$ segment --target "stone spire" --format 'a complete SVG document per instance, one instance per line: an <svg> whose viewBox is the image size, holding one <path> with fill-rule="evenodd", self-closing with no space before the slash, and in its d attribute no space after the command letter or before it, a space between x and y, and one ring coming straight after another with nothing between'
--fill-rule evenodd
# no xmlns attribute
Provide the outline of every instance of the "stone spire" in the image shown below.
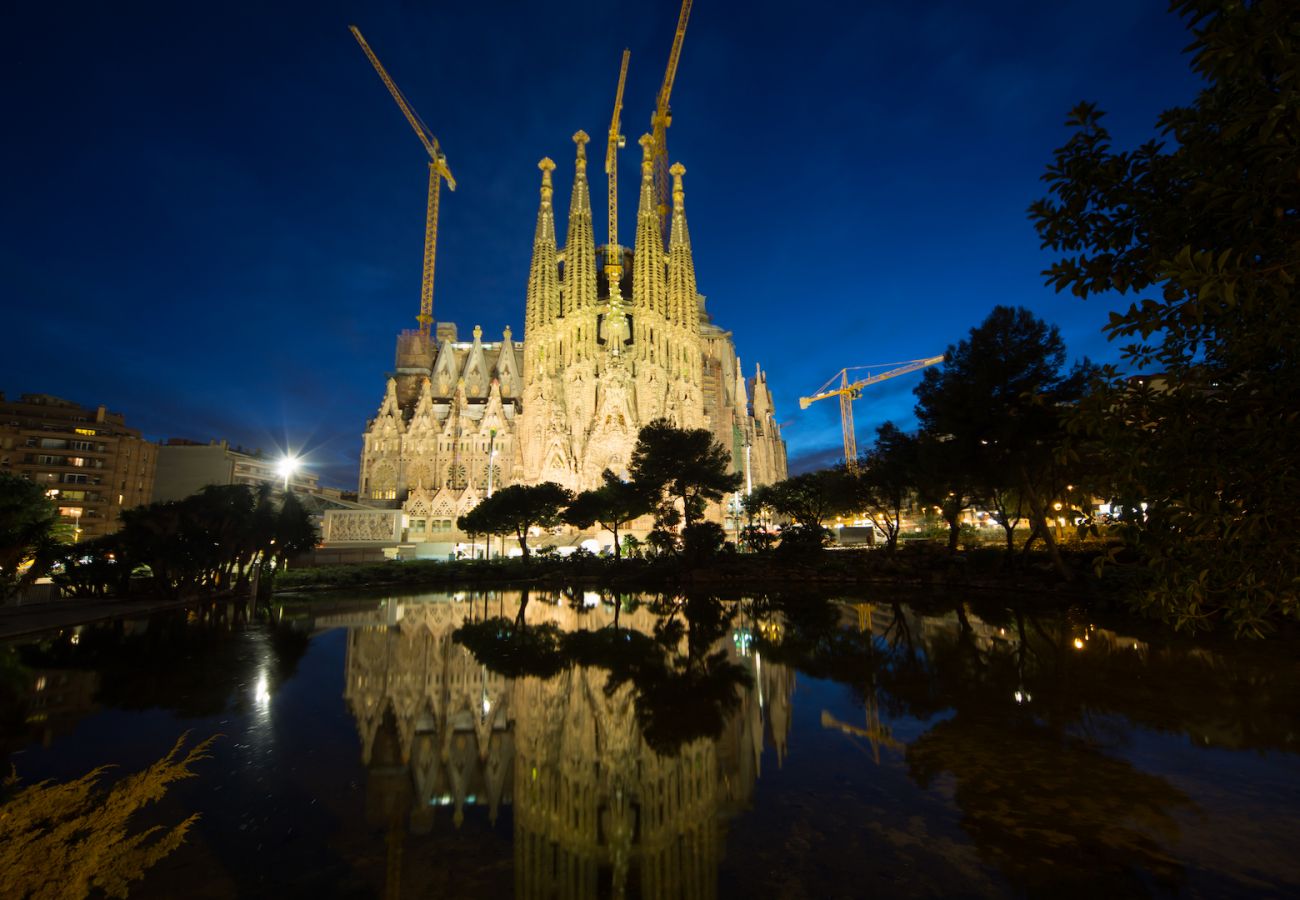
<svg viewBox="0 0 1300 900"><path fill-rule="evenodd" d="M565 250L565 266L563 292L563 312L567 314L573 311L594 306L596 301L596 268L595 247L589 189L586 172L587 163L585 148L590 136L580 130L573 137L577 149L575 178L572 191Z"/></svg>
<svg viewBox="0 0 1300 900"><path fill-rule="evenodd" d="M749 401L745 377L743 371L743 365L737 356L734 389L734 403L737 414L743 418L748 414L748 405Z"/></svg>
<svg viewBox="0 0 1300 900"><path fill-rule="evenodd" d="M525 320L525 335L530 335L538 328L550 322L559 312L559 289L551 172L556 166L550 158L543 158L537 165L542 172L541 197L536 226L532 258L527 289Z"/></svg>
<svg viewBox="0 0 1300 900"><path fill-rule="evenodd" d="M666 315L666 296L663 259L662 235L655 197L652 155L654 141L649 134L642 136L639 142L643 149L642 172L633 267L633 302L635 308L652 310Z"/></svg>
<svg viewBox="0 0 1300 900"><path fill-rule="evenodd" d="M699 329L699 317L697 309L697 285L692 253L684 209L684 192L682 178L686 170L679 162L669 169L673 179L673 203L668 270L668 304L670 320L685 327L690 332L697 333Z"/></svg>

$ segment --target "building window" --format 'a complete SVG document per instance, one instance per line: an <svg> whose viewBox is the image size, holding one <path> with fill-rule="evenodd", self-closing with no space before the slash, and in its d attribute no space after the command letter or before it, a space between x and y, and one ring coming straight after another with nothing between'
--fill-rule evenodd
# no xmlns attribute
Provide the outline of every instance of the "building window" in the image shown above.
<svg viewBox="0 0 1300 900"><path fill-rule="evenodd" d="M84 484L88 483L88 476L84 474L75 474L67 473L62 476L62 482L66 484Z"/></svg>
<svg viewBox="0 0 1300 900"><path fill-rule="evenodd" d="M468 483L466 468L463 464L457 464L450 467L448 474L448 487L453 490L463 490L467 487Z"/></svg>

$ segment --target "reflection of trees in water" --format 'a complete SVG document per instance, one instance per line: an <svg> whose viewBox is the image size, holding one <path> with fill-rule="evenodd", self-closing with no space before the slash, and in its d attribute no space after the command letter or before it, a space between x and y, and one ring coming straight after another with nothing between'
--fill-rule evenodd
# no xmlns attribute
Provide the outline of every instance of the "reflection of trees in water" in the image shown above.
<svg viewBox="0 0 1300 900"><path fill-rule="evenodd" d="M253 672L267 676L266 692L291 678L310 641L309 635L286 628L253 628L246 603L211 603L191 612L177 611L83 626L20 647L18 657L33 670L83 673L94 682L93 700L99 706L131 710L162 708L184 717L207 717L246 705L252 697L246 688ZM96 708L86 703L83 713ZM25 702L31 698L19 697L16 702Z"/></svg>
<svg viewBox="0 0 1300 900"><path fill-rule="evenodd" d="M995 865L1019 888L1060 890L1066 884L1071 894L1118 890L1125 896L1142 891L1146 872L1167 885L1178 884L1183 868L1167 852L1179 835L1171 812L1189 805L1188 798L1162 778L1141 772L1087 741L1055 732L1026 716L1016 723L959 711L953 718L940 722L906 748L908 772L920 786L929 788L946 773L955 779L954 799L962 814L962 824L986 861Z"/></svg>
<svg viewBox="0 0 1300 900"><path fill-rule="evenodd" d="M1231 646L1218 653L1180 642L1159 646L1092 626L1082 617L1032 617L1001 604L987 604L978 615L964 605L928 603L924 613L898 603L841 605L798 599L772 602L772 611L784 614L785 629L759 640L765 655L816 676L840 681L864 698L869 720L875 703L890 716L939 721L905 749L907 769L920 786L931 788L951 776L964 827L984 857L1022 889L1113 890L1130 893L1179 882L1183 871L1168 850L1179 838L1175 814L1192 807L1189 799L1160 776L1142 772L1116 755L1134 725L1184 735L1203 745L1296 751L1300 727L1292 698L1300 684L1295 668ZM827 726L858 733L868 731L824 717Z"/></svg>
<svg viewBox="0 0 1300 900"><path fill-rule="evenodd" d="M742 641L732 641L737 606L708 598L660 598L644 603L534 592L483 603L406 603L392 625L354 628L349 636L346 695L362 736L363 756L372 772L370 788L390 796L375 808L375 819L387 814L391 802L409 803L409 830L426 831L440 807L450 806L457 825L467 805L486 805L493 820L500 804L512 805L517 896L573 897L628 893L646 896L715 896L724 817L746 803L758 772L768 718L779 747L784 745L791 680L782 668L745 657ZM400 772L407 778L403 789L387 783Z"/></svg>
<svg viewBox="0 0 1300 900"><path fill-rule="evenodd" d="M711 597L659 597L645 607L654 616L650 633L612 623L604 628L564 631L552 622L528 624L524 621L530 592L524 591L515 620L497 617L462 624L452 638L468 648L477 660L497 674L507 676L549 678L568 668L599 669L605 674L604 693L609 698L626 685L631 687L638 726L645 741L657 752L669 756L694 739L719 737L728 716L738 708L741 689L752 685L747 669L729 659L727 649L720 645L736 617L737 606Z"/></svg>

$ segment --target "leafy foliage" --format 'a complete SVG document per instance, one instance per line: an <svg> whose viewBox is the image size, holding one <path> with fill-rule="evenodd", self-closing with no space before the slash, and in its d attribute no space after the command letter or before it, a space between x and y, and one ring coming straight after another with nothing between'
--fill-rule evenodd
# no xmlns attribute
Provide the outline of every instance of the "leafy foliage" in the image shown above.
<svg viewBox="0 0 1300 900"><path fill-rule="evenodd" d="M1063 254L1044 274L1049 284L1082 297L1113 291L1142 295L1124 311L1112 313L1106 331L1124 341L1123 360L1132 368L1153 372L1139 384L1112 366L1072 425L1079 439L1105 448L1120 497L1128 502L1127 535L1156 576L1139 606L1179 627L1196 628L1224 621L1240 634L1262 635L1279 620L1300 618L1300 476L1294 462L1300 438L1300 357L1296 281L1300 268L1300 114L1300 7L1286 0L1259 0L1250 3L1178 0L1172 8L1189 20L1193 69L1205 82L1192 104L1164 111L1157 124L1165 141L1153 140L1132 151L1115 150L1095 104L1079 104L1066 122L1075 131L1043 175L1050 194L1029 209L1044 245Z"/></svg>
<svg viewBox="0 0 1300 900"><path fill-rule="evenodd" d="M716 441L708 429L683 429L675 427L665 419L658 419L641 428L629 467L633 481L648 492L673 504L679 504L683 523L688 527L703 515L707 502L720 500L725 494L737 490L742 480L740 473L730 471L731 463L729 452Z"/></svg>
<svg viewBox="0 0 1300 900"><path fill-rule="evenodd" d="M601 487L579 493L564 512L562 517L566 523L579 528L587 528L597 523L612 533L616 558L621 557L622 550L619 537L619 528L630 522L653 511L654 501L644 488L634 483L623 481L607 469L603 474L603 483Z"/></svg>
<svg viewBox="0 0 1300 900"><path fill-rule="evenodd" d="M530 552L527 543L528 532L533 526L548 527L557 524L565 507L571 500L570 492L554 482L543 482L537 485L515 484L499 489L457 520L457 526L466 533L496 535L515 534L525 560Z"/></svg>
<svg viewBox="0 0 1300 900"><path fill-rule="evenodd" d="M207 758L212 737L181 753L188 734L181 737L166 756L144 771L124 778L103 791L100 783L107 770L104 766L66 784L44 782L17 789L14 777L4 784L11 794L0 807L0 871L4 872L5 891L12 896L31 898L80 898L99 890L111 897L126 897L130 884L180 845L198 817L196 813L171 828L157 826L133 831L134 814L163 797L172 783L193 777L192 764Z"/></svg>
<svg viewBox="0 0 1300 900"><path fill-rule="evenodd" d="M797 475L782 481L756 488L743 502L751 517L766 508L803 526L820 527L826 519L851 508L850 485L844 469L831 468Z"/></svg>
<svg viewBox="0 0 1300 900"><path fill-rule="evenodd" d="M1066 348L1056 326L1050 326L1025 309L997 306L967 337L947 350L943 367L928 369L916 389L917 415L926 438L921 468L933 483L928 500L939 506L950 529L950 548L957 543L960 510L967 493L1003 510L1004 518L1012 494L1024 500L1036 532L1044 538L1057 570L1069 578L1047 523L1048 511L1069 480L1060 455L1065 436L1064 413L1081 400L1094 368L1085 361L1066 370Z"/></svg>
<svg viewBox="0 0 1300 900"><path fill-rule="evenodd" d="M0 474L0 603L6 599L23 585L44 574L51 562L56 541L54 532L56 520L55 509L40 486L24 478L7 474Z"/></svg>
<svg viewBox="0 0 1300 900"><path fill-rule="evenodd" d="M872 448L859 463L859 472L853 480L853 498L871 521L886 536L886 548L890 553L896 549L901 526L902 510L907 503L917 481L917 439L903 432L891 422L887 422L877 428L877 438Z"/></svg>
<svg viewBox="0 0 1300 900"><path fill-rule="evenodd" d="M131 573L143 565L152 572L155 589L172 596L241 583L256 569L274 570L284 560L314 547L318 536L309 514L291 493L277 503L268 486L225 485L205 487L201 492L177 501L158 503L122 511L122 529L112 536L72 547L64 559L65 571L56 580L75 594L128 593Z"/></svg>

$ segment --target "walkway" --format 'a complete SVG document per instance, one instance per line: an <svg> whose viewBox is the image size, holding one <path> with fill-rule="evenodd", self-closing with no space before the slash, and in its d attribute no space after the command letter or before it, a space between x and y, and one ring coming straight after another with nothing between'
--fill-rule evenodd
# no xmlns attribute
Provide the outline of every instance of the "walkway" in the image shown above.
<svg viewBox="0 0 1300 900"><path fill-rule="evenodd" d="M0 640L33 635L42 632L120 618L143 616L162 611L181 609L198 602L215 599L211 597L192 597L172 600L155 598L137 600L74 598L17 606L0 606Z"/></svg>

